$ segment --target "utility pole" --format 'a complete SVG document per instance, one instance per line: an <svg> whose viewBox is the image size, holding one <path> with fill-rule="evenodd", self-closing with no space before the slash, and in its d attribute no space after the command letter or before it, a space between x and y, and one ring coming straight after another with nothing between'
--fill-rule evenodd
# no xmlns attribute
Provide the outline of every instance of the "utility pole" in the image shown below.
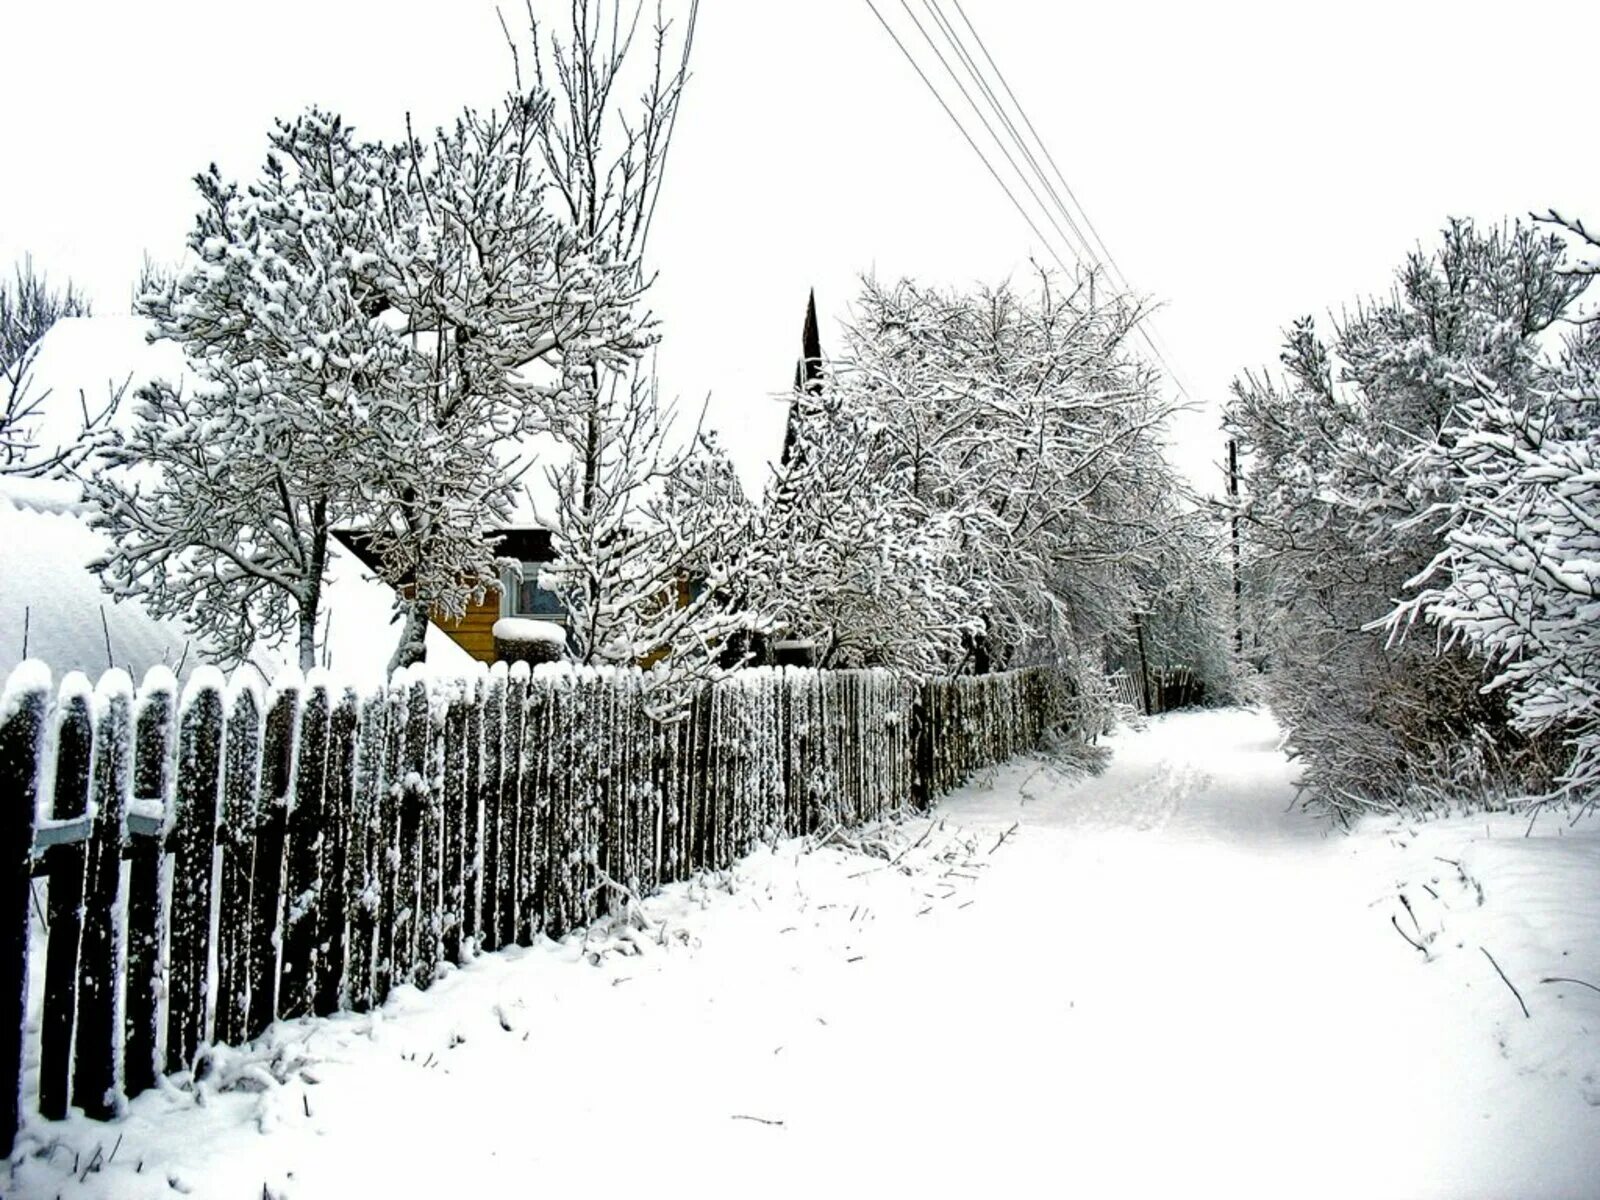
<svg viewBox="0 0 1600 1200"><path fill-rule="evenodd" d="M1230 498L1231 520L1231 537L1236 656L1243 656L1241 557L1238 500L1239 491L1237 439L1229 437L1228 442L1228 493Z"/></svg>

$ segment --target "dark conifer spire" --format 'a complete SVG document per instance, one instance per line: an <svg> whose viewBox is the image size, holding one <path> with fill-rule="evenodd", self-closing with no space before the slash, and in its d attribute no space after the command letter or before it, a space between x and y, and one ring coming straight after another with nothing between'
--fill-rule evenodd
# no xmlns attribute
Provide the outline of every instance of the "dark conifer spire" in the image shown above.
<svg viewBox="0 0 1600 1200"><path fill-rule="evenodd" d="M809 294L802 336L802 356L796 366L793 388L795 394L820 395L822 388L822 351L813 289ZM781 464L788 465L797 435L797 411L795 402L791 399Z"/></svg>

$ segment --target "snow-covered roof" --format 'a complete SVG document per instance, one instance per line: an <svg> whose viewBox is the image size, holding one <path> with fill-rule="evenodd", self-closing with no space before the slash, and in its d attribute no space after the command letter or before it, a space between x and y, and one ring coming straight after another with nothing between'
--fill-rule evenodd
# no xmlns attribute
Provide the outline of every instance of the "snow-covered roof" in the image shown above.
<svg viewBox="0 0 1600 1200"><path fill-rule="evenodd" d="M195 382L180 346L170 341L149 342L151 324L141 317L121 316L66 317L56 322L33 349L28 396L36 402L31 416L24 422L31 440L46 449L72 444L82 431L86 409L91 417L103 410L112 394L124 388L123 402L111 420L112 428L127 428L134 416L134 392L159 378L177 384Z"/></svg>
<svg viewBox="0 0 1600 1200"><path fill-rule="evenodd" d="M112 665L124 668L137 680L149 667L163 663L185 675L202 660L190 634L177 623L152 618L138 603L117 601L107 594L87 566L104 552L105 536L89 527L79 485L64 480L21 480L0 476L0 546L4 547L5 568L0 571L0 678L26 658L43 659L57 678L74 669L95 676Z"/></svg>
<svg viewBox="0 0 1600 1200"><path fill-rule="evenodd" d="M138 679L153 665L165 664L183 678L206 659L206 639L177 622L155 618L135 601L117 601L104 591L89 565L106 552L105 535L89 525L89 509L77 484L64 480L32 480L0 476L0 546L4 547L4 569L0 569L0 679L25 658L43 659L57 678L75 669L95 677L112 664ZM372 575L351 552L335 541L323 595L319 661L336 681L366 688L382 682L401 627L392 622L394 592ZM441 630L430 626L426 634L427 673L460 674L473 670L473 660ZM257 652L252 661L269 680L296 659L293 645Z"/></svg>

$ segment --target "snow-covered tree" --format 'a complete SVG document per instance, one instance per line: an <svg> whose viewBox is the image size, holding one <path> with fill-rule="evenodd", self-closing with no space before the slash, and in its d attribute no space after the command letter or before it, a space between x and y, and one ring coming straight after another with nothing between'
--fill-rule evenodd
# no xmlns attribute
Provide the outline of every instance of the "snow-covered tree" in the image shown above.
<svg viewBox="0 0 1600 1200"><path fill-rule="evenodd" d="M1179 490L1162 456L1160 437L1166 411L1154 375L1129 353L1128 341L1142 313L1137 301L1105 291L1091 275L1065 284L1042 271L1031 291L1007 285L963 295L904 282L892 287L866 282L840 358L823 380L822 399L797 397L799 464L779 486L804 496L806 472L821 477L809 490L840 497L804 540L792 536L777 557L834 555L842 566L885 580L852 592L918 616L871 621L860 611L829 625L830 637L849 637L852 624L900 642L873 652L897 661L929 658L947 671L1060 659L1125 627L1137 603L1130 572L1150 563L1174 530L1165 501ZM915 588L915 595L889 597L885 587ZM881 553L877 567L860 560L867 548ZM865 496L858 514L850 501Z"/></svg>
<svg viewBox="0 0 1600 1200"><path fill-rule="evenodd" d="M557 430L599 371L630 365L651 339L636 301L642 289L637 262L613 258L610 238L575 226L552 185L546 158L554 110L541 85L525 91L519 88L487 113L468 109L448 129L392 147L358 141L340 117L315 111L278 127L261 181L242 191L212 171L199 178L204 208L189 246L200 263L141 302L160 334L180 341L208 385L188 395L170 387L154 389L126 446L112 456L127 468L95 483L115 545L103 575L118 594L141 592L159 609L226 631L220 641L233 658L296 627L302 664L311 664L329 534L342 524L367 541L383 577L396 588L402 628L392 666L419 660L430 616L456 616L500 579L490 531L506 524L521 476L534 465L522 449L530 432Z"/></svg>
<svg viewBox="0 0 1600 1200"><path fill-rule="evenodd" d="M333 527L363 514L373 409L385 403L406 348L394 331L374 318L381 305L370 232L384 203L389 160L377 147L359 143L341 118L314 110L293 121L277 123L262 176L246 190L224 180L215 166L195 178L203 206L187 242L196 265L138 305L158 334L183 346L199 384L187 389L160 380L140 392L135 424L87 482L111 548L97 569L113 595L138 595L155 615L181 618L204 632L226 660L243 660L257 643L273 645L293 636L302 668L314 665L317 622Z"/></svg>
<svg viewBox="0 0 1600 1200"><path fill-rule="evenodd" d="M979 628L972 598L945 567L957 550L956 532L948 520L924 521L909 503L905 473L881 470L875 448L880 433L868 415L849 406L831 366L823 368L817 388L797 391L792 400L787 450L753 524L752 553L743 573L750 607L787 636L813 643L817 664L830 667L883 665L934 673L954 661Z"/></svg>
<svg viewBox="0 0 1600 1200"><path fill-rule="evenodd" d="M614 260L565 218L555 198L541 147L553 112L547 95L515 92L487 114L470 110L427 143L412 138L393 154L392 181L380 239L382 319L404 336L411 352L387 402L373 411L382 469L366 531L386 575L402 589L405 626L393 665L420 660L427 621L434 615L456 617L499 578L489 532L508 518L519 478L534 465L519 449L529 432L551 429L553 413L563 412L561 377L630 364L649 339L636 303L640 288L634 264Z"/></svg>
<svg viewBox="0 0 1600 1200"><path fill-rule="evenodd" d="M1400 635L1419 617L1437 626L1445 638L1486 658L1494 674L1487 688L1505 695L1518 727L1529 734L1560 736L1570 751L1555 780L1557 791L1590 806L1600 800L1600 327L1580 323L1554 368L1525 390L1480 374L1471 378L1471 393L1458 402L1426 459L1450 479L1447 497L1415 522L1419 528L1443 528L1444 545L1413 582L1418 589L1384 623ZM1600 272L1600 243L1578 223L1555 218L1594 258L1567 274L1580 284Z"/></svg>
<svg viewBox="0 0 1600 1200"><path fill-rule="evenodd" d="M24 258L10 279L0 281L0 474L39 476L72 469L92 454L109 435L110 420L123 396L114 386L105 397L76 397L82 421L76 438L62 445L41 444L39 428L50 392L37 386L34 370L42 338L59 319L90 315L90 306L69 280L63 291L51 287L46 276L35 271L31 258Z"/></svg>
<svg viewBox="0 0 1600 1200"><path fill-rule="evenodd" d="M717 661L724 644L748 622L732 597L748 542L750 508L731 465L711 434L697 432L686 447L669 443L672 409L661 404L652 382L635 375L624 381L612 376L601 403L589 409L600 421L602 455L592 462L574 455L560 469L551 469L559 559L543 572L546 582L565 598L573 650L581 662L660 665L675 673L707 673Z"/></svg>
<svg viewBox="0 0 1600 1200"><path fill-rule="evenodd" d="M1434 252L1414 251L1398 273L1393 294L1338 322L1326 342L1308 317L1292 326L1284 343L1282 380L1247 373L1236 381L1225 421L1244 455L1246 497L1239 511L1255 587L1247 611L1251 637L1262 642L1271 701L1307 764L1305 780L1316 800L1342 812L1408 795L1427 796L1471 778L1498 789L1518 788L1521 772L1536 769L1527 746L1509 734L1503 703L1481 692L1478 666L1457 648L1442 654L1415 643L1391 645L1369 628L1438 550L1438 533L1417 517L1453 498L1458 483L1429 453L1478 377L1521 395L1541 369L1540 337L1564 313L1575 289L1558 270L1561 241L1523 225L1481 229L1466 221L1452 221Z"/></svg>
<svg viewBox="0 0 1600 1200"><path fill-rule="evenodd" d="M682 585L693 572L712 580L726 573L728 562L711 562L712 549L730 543L728 531L742 521L741 507L717 480L733 478L712 446L695 434L682 444L637 354L655 335L650 318L618 313L618 327L632 330L635 340L620 353L573 347L561 360L559 385L544 399L543 426L565 461L548 474L554 489L553 563L544 576L565 602L578 655L586 661L655 661L673 669L703 671L722 640L739 624L727 590L699 583L685 596ZM648 29L641 23L643 7L616 0L572 0L565 36L547 37L530 17L531 60L537 84L550 94L548 116L536 126L537 145L550 181L550 203L600 273L629 282L641 302L649 284L642 258L685 84L694 34L693 15L677 42L660 14ZM651 52L645 60L629 54L640 36L650 36ZM699 496L709 507L693 522L689 496Z"/></svg>

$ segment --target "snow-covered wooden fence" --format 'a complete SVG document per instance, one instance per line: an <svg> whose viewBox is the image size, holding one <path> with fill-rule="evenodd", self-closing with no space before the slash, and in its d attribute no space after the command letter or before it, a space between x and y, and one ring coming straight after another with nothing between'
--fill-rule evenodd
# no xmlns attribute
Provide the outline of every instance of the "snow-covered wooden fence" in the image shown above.
<svg viewBox="0 0 1600 1200"><path fill-rule="evenodd" d="M1061 677L1043 670L948 680L913 680L883 672L747 671L693 692L675 723L653 720L640 673L503 666L455 681L398 673L384 691L363 697L314 675L281 680L268 692L204 668L179 695L170 672L154 669L136 694L126 674L69 675L54 692L48 671L28 662L7 681L0 721L0 1154L9 1155L20 1119L31 931L43 931L30 962L43 970L43 1007L37 1027L38 1112L57 1119L73 1105L104 1119L165 1074L189 1070L202 1043L243 1043L277 1020L377 1006L397 984L429 985L441 964L588 923L624 896L730 863L760 840L869 821L928 804L976 767L1012 756L1069 716ZM39 902L34 878L48 878L47 900Z"/></svg>

